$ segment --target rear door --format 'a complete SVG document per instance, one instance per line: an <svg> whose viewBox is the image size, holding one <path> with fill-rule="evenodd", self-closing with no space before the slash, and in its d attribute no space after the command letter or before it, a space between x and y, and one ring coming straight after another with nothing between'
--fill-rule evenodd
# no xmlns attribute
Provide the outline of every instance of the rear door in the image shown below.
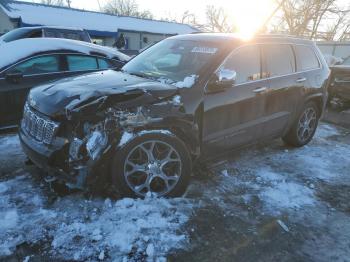
<svg viewBox="0 0 350 262"><path fill-rule="evenodd" d="M0 113L1 111L0 120L0 127L18 124L22 116L23 107L28 93L31 88L51 80L57 79L62 77L64 73L61 70L61 64L60 55L44 55L30 58L12 67L5 72L3 74L0 80Z"/></svg>
<svg viewBox="0 0 350 262"><path fill-rule="evenodd" d="M305 90L301 97L306 97L306 93L312 90L319 89L322 85L324 81L324 73L321 69L321 63L316 53L314 48L310 45L296 44L295 49L297 61L297 72L303 72L304 78L304 86ZM305 101L300 100L300 103L304 103Z"/></svg>
<svg viewBox="0 0 350 262"><path fill-rule="evenodd" d="M306 79L305 74L301 72L297 73L296 70L296 59L294 53L293 46L289 44L274 43L270 44L262 44L263 56L263 77L269 80L269 89L266 94L265 117L266 122L263 128L263 132L266 137L280 136L293 120L293 117L297 107L297 101L304 86Z"/></svg>
<svg viewBox="0 0 350 262"><path fill-rule="evenodd" d="M228 149L252 142L259 138L262 134L261 131L264 121L264 112L266 96L265 95L269 84L267 79L261 79L261 49L259 45L251 45L240 47L231 54L221 67L225 69L234 70L237 74L235 86L225 89L222 93L206 94L204 101L203 134L203 140L206 148L210 150L214 148L224 148Z"/></svg>

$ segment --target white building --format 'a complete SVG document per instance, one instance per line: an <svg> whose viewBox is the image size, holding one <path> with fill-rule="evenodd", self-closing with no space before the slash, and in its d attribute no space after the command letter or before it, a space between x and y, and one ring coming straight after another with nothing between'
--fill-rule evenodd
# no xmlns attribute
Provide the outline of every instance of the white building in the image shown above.
<svg viewBox="0 0 350 262"><path fill-rule="evenodd" d="M198 32L198 30L188 25L184 24L154 20L112 15L97 12L66 8L26 2L6 0L0 0L0 35L5 33L15 28L33 26L54 26L75 27L87 30L93 40L102 45L112 46L120 34L123 33L126 40L126 50L138 50L172 35L183 34Z"/></svg>

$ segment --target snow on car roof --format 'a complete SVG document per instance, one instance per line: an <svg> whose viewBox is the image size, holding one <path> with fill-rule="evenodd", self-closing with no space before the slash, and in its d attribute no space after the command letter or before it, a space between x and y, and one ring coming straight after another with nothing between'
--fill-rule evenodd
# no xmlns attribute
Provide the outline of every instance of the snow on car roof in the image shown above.
<svg viewBox="0 0 350 262"><path fill-rule="evenodd" d="M22 24L31 25L49 25L56 26L56 25L82 28L88 30L104 32L117 33L119 29L132 31L145 32L170 35L179 34L185 34L199 31L189 25L171 22L123 16L119 16L91 11L53 6L17 1L3 1L0 6L8 16L14 19L21 19Z"/></svg>
<svg viewBox="0 0 350 262"><path fill-rule="evenodd" d="M85 54L100 53L104 55L109 58L116 58L122 61L128 61L130 57L120 52L115 49L109 47L105 47L85 42L73 40L66 39L48 38L31 38L27 39L22 39L14 41L8 43L4 43L0 45L0 70L6 67L15 63L20 60L30 56L36 54L49 51L53 51L66 50L83 53Z"/></svg>

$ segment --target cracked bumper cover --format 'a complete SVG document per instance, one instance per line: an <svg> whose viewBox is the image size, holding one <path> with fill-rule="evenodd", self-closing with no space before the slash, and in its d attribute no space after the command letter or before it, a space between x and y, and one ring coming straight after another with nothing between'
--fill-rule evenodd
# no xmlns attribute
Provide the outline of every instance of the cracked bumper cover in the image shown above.
<svg viewBox="0 0 350 262"><path fill-rule="evenodd" d="M21 146L27 157L37 166L46 172L50 174L70 182L74 182L75 178L56 167L53 167L52 164L55 159L55 153L63 149L67 142L64 138L56 138L52 144L48 145L35 141L33 138L26 134L26 132L20 129L18 134L20 139Z"/></svg>

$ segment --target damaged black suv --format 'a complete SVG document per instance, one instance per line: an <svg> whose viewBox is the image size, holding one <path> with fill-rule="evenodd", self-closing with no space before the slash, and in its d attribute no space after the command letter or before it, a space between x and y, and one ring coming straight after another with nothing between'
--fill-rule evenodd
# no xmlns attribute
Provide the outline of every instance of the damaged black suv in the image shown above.
<svg viewBox="0 0 350 262"><path fill-rule="evenodd" d="M69 78L33 88L28 97L19 134L24 151L36 165L46 170L49 176L63 179L68 186L81 188L94 187L99 179L103 178L112 183L125 195L141 197L151 194L159 196L177 196L184 192L188 183L193 163L200 158L230 149L272 138L282 137L287 144L294 146L303 146L312 139L327 99L326 89L329 70L314 42L288 37L268 35L258 36L251 40L245 41L230 34L194 34L173 37L156 44L127 63L120 72L110 70Z"/></svg>

